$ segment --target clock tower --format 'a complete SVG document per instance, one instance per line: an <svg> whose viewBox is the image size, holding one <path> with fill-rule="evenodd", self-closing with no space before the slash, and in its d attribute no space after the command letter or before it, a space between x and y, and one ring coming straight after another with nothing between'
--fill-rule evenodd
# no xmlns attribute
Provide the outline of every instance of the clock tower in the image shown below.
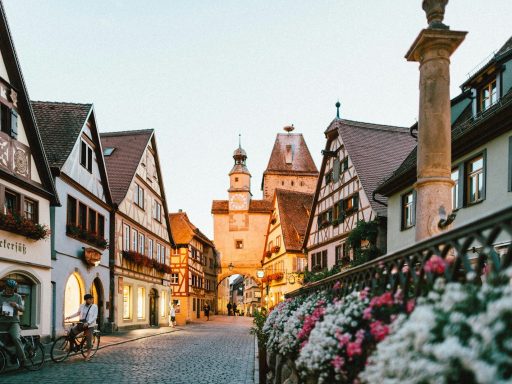
<svg viewBox="0 0 512 384"><path fill-rule="evenodd" d="M229 211L248 211L252 194L250 191L250 183L251 175L246 165L247 154L240 144L239 147L234 151L233 156L235 163L229 175L230 177L230 188L228 189L229 197Z"/></svg>

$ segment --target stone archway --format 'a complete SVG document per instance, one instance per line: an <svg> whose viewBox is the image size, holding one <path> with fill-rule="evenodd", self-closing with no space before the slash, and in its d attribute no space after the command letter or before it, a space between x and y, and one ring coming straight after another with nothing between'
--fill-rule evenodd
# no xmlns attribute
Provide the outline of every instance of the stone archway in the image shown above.
<svg viewBox="0 0 512 384"><path fill-rule="evenodd" d="M260 292L260 297L262 296L261 291L263 285L260 279L256 275L254 270L251 272L246 269L236 268L230 269L232 270L223 271L218 275L217 286L217 314L226 315L228 314L228 309L227 305L228 303L232 304L232 299L229 295L230 291L229 278L232 276L239 275L244 277L244 280L248 278L252 279L258 287L257 291ZM240 312L245 312L245 297L244 298L244 309ZM259 306L261 306L261 297Z"/></svg>

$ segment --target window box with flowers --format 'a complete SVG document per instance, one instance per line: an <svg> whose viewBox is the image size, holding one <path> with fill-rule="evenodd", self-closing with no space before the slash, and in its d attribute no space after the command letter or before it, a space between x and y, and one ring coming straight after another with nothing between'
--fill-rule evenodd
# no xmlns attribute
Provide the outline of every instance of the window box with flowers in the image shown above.
<svg viewBox="0 0 512 384"><path fill-rule="evenodd" d="M272 251L269 250L265 252L265 256L268 258L270 258L272 255Z"/></svg>
<svg viewBox="0 0 512 384"><path fill-rule="evenodd" d="M122 255L124 259L138 266L143 266L148 268L152 268L161 273L171 273L171 268L168 264L161 263L149 257L138 252L132 251L122 251Z"/></svg>
<svg viewBox="0 0 512 384"><path fill-rule="evenodd" d="M279 252L280 248L280 246L275 246L272 248L272 252L275 253Z"/></svg>
<svg viewBox="0 0 512 384"><path fill-rule="evenodd" d="M31 220L23 216L17 214L9 213L6 214L0 213L0 229L24 236L35 241L45 239L50 235L50 229L46 225L42 225Z"/></svg>
<svg viewBox="0 0 512 384"><path fill-rule="evenodd" d="M68 236L78 240L83 241L99 248L104 249L108 248L108 242L106 239L94 232L88 231L78 226L68 224L66 227L66 233Z"/></svg>

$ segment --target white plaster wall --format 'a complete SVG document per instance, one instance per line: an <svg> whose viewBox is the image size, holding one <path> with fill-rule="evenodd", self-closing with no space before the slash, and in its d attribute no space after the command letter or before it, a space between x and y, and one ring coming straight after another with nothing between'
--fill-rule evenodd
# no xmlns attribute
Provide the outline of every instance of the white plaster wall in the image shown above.
<svg viewBox="0 0 512 384"><path fill-rule="evenodd" d="M457 216L453 224L453 228L457 228L467 223L476 221L488 215L501 210L512 205L512 192L508 192L508 169L509 147L509 137L512 136L510 132L500 136L453 162L454 165L467 160L480 153L485 149L487 150L486 199L480 203L468 207L464 207L457 210ZM388 200L388 253L392 252L411 245L415 243L415 231L414 227L404 231L400 231L401 219L400 195L412 188L412 186L393 195ZM497 242L508 240L511 238L503 235L497 239Z"/></svg>
<svg viewBox="0 0 512 384"><path fill-rule="evenodd" d="M50 238L43 240L35 241L7 231L0 230L0 242L19 243L25 244L26 252L16 252L3 246L0 249L0 278L8 274L17 272L29 276L38 284L35 295L36 305L36 323L37 329L24 331L23 334L37 334L43 336L50 336L51 310L51 301L52 297L51 284L51 275L50 271L51 263L51 243ZM50 212L49 201L42 198L28 191L26 191L4 180L0 181L8 188L26 196L38 202L39 210L39 224L50 226ZM33 265L24 265L16 263L14 261L30 263Z"/></svg>

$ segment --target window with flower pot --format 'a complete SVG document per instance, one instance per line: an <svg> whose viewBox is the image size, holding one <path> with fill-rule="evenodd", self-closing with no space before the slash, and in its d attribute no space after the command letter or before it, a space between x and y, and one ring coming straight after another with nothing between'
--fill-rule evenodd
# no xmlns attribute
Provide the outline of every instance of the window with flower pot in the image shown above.
<svg viewBox="0 0 512 384"><path fill-rule="evenodd" d="M311 257L311 271L319 271L324 269L327 268L327 260L328 252L327 250L323 250L312 254Z"/></svg>
<svg viewBox="0 0 512 384"><path fill-rule="evenodd" d="M105 239L105 217L101 214L75 198L68 195L67 202L67 234L72 237L77 238L101 247L106 247L107 243Z"/></svg>
<svg viewBox="0 0 512 384"><path fill-rule="evenodd" d="M349 248L347 242L343 242L335 247L335 261L337 265L343 266L347 265L350 261Z"/></svg>
<svg viewBox="0 0 512 384"><path fill-rule="evenodd" d="M317 216L317 220L318 228L321 229L326 227L330 225L332 221L332 215L333 211L332 208L329 209L321 213Z"/></svg>
<svg viewBox="0 0 512 384"><path fill-rule="evenodd" d="M132 287L128 285L124 285L123 288L123 318L124 320L128 320L132 318Z"/></svg>
<svg viewBox="0 0 512 384"><path fill-rule="evenodd" d="M90 145L83 140L81 140L80 155L80 163L84 168L88 170L88 172L92 172L93 152L93 150Z"/></svg>
<svg viewBox="0 0 512 384"><path fill-rule="evenodd" d="M144 209L144 190L139 184L135 183L134 196L134 202L139 208Z"/></svg>

